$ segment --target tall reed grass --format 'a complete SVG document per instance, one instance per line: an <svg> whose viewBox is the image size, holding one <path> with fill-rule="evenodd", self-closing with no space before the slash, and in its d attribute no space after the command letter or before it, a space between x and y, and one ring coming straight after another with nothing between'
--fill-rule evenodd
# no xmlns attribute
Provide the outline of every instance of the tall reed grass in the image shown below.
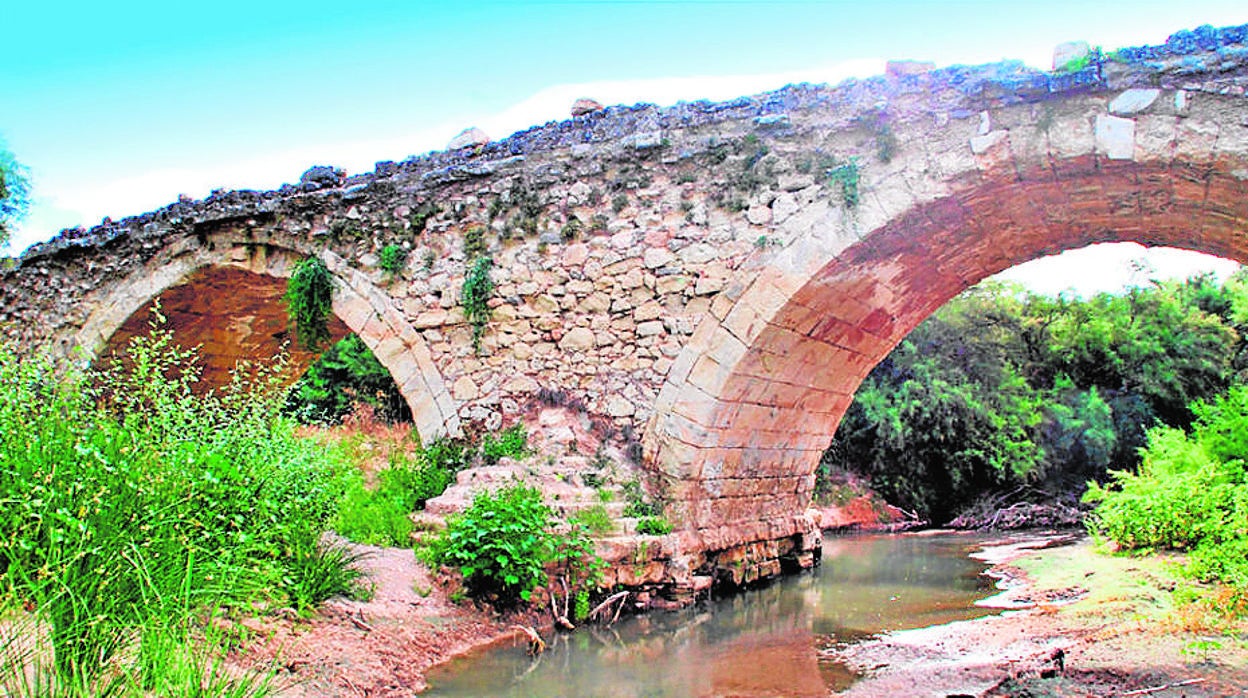
<svg viewBox="0 0 1248 698"><path fill-rule="evenodd" d="M149 336L135 339L112 368L69 372L47 360L20 357L9 347L0 345L0 695L59 696L113 695L258 696L272 692L273 677L228 670L222 659L225 638L213 630L212 617L286 606L309 608L355 583L354 557L320 540L341 499L346 466L339 452L315 440L297 437L281 412L284 397L279 365L248 367L226 388L201 395L192 390L198 375L195 352L177 347L170 332L157 326Z"/></svg>

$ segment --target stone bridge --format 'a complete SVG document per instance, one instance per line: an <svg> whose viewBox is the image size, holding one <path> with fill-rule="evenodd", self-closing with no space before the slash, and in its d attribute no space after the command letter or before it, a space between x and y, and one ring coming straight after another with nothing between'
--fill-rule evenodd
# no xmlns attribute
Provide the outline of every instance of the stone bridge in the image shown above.
<svg viewBox="0 0 1248 698"><path fill-rule="evenodd" d="M1092 54L1067 70L1039 73L1016 63L938 69L915 63L890 64L887 75L834 86L799 85L727 102L606 108L492 141L464 138L451 150L376 166L375 172L349 177L320 167L276 191L224 191L88 230L70 230L26 253L0 275L0 320L9 339L67 356L96 356L142 325L143 313L157 296L218 375L237 358L271 356L286 336L281 280L304 255L319 255L336 277L336 332L356 331L393 374L424 437L514 422L538 398L578 402L595 418L614 427L669 503L669 515L706 551L804 535L815 467L861 380L914 326L956 294L991 274L1036 257L1109 240L1168 245L1248 261L1248 26L1180 32L1163 45ZM459 301L466 270L477 248L494 258L492 315L477 353ZM409 253L396 271L378 267L388 245Z"/></svg>

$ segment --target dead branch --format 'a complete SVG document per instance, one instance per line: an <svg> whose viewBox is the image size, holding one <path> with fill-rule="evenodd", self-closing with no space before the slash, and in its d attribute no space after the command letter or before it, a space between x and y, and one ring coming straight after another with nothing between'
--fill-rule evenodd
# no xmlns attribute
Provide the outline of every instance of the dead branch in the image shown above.
<svg viewBox="0 0 1248 698"><path fill-rule="evenodd" d="M374 630L368 623L364 621L363 611L358 609L355 613L348 612L347 617L357 628L367 632L371 632ZM356 614L358 614L358 619L356 615Z"/></svg>
<svg viewBox="0 0 1248 698"><path fill-rule="evenodd" d="M610 625L616 622L624 605L629 592L627 590L618 592L609 596L588 613L588 618L592 619L601 620L605 618L605 611L609 609L611 605L618 602L614 615L608 623Z"/></svg>
<svg viewBox="0 0 1248 698"><path fill-rule="evenodd" d="M513 624L513 628L518 630L526 636L528 640L528 651L531 656L536 656L542 654L546 648L546 644L537 631L530 627L517 624Z"/></svg>
<svg viewBox="0 0 1248 698"><path fill-rule="evenodd" d="M560 582L564 592L563 615L563 620L568 621L569 617L569 606L571 598L571 592L566 577L562 576L560 578ZM570 621L567 625L571 626ZM572 630L572 627L567 628Z"/></svg>
<svg viewBox="0 0 1248 698"><path fill-rule="evenodd" d="M554 588L548 589L549 593L552 616L556 624L564 629L571 630L575 629L575 625L567 618L567 586L564 582L565 595L564 612L560 614L557 601L557 592Z"/></svg>
<svg viewBox="0 0 1248 698"><path fill-rule="evenodd" d="M1183 687L1205 682L1208 679L1202 678L1195 678L1178 682L1125 692L1118 695L1123 696L1134 696L1151 694L1172 688Z"/></svg>

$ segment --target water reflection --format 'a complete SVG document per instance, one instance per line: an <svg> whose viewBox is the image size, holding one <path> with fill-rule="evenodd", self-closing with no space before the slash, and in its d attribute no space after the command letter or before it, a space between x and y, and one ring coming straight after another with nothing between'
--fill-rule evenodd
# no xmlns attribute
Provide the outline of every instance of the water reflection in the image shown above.
<svg viewBox="0 0 1248 698"><path fill-rule="evenodd" d="M586 627L574 633L557 636L541 658L529 659L522 645L492 649L452 662L429 676L432 696L775 696L822 696L847 687L855 678L844 666L820 659L819 649L893 629L919 627L986 615L971 604L989 593L979 574L984 566L966 557L980 539L956 536L868 536L826 539L823 565L812 572L789 577L767 587L674 613L657 613L622 621L611 628Z"/></svg>

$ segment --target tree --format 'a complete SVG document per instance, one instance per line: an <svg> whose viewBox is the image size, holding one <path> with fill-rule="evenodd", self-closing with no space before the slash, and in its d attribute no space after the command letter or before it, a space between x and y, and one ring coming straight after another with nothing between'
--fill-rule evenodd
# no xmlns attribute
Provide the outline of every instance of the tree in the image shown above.
<svg viewBox="0 0 1248 698"><path fill-rule="evenodd" d="M391 375L357 335L350 334L326 351L293 386L287 398L286 411L304 422L339 423L353 408L356 403L371 404L377 417L388 423L411 422L411 412Z"/></svg>
<svg viewBox="0 0 1248 698"><path fill-rule="evenodd" d="M11 238L12 226L25 214L29 204L29 181L25 168L17 162L11 153L0 142L0 247L7 245Z"/></svg>
<svg viewBox="0 0 1248 698"><path fill-rule="evenodd" d="M1087 300L1068 297L1050 299L1001 284L982 284L955 298L920 325L866 377L821 464L820 486L835 469L865 474L883 497L937 521L984 495L1012 493L1025 484L1028 496L1060 495L1081 489L1088 480L1104 481L1111 470L1135 470L1149 429L1160 423L1187 429L1197 414L1188 406L1195 400L1212 398L1248 374L1248 355L1243 338L1248 330L1248 274L1240 274L1220 286L1210 276L1156 284L1117 295L1103 294Z"/></svg>

